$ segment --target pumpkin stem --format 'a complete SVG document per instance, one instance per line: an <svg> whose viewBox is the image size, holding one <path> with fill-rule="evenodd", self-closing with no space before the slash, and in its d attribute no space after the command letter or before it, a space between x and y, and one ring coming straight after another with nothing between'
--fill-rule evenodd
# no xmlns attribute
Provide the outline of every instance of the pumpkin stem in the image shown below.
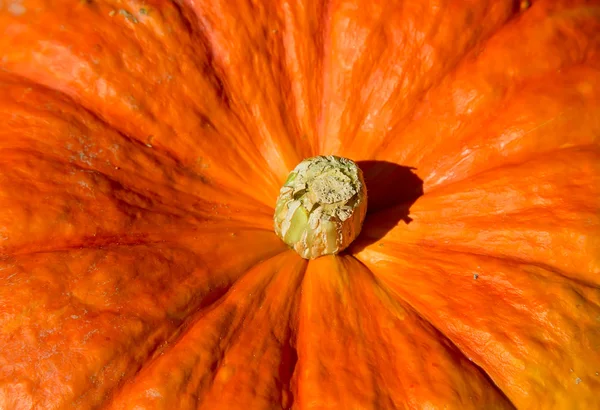
<svg viewBox="0 0 600 410"><path fill-rule="evenodd" d="M280 191L275 208L274 221L275 232L287 244L293 248L305 259L312 259L329 254L335 254L347 248L359 234L366 214L367 204L367 193L362 173L356 163L349 159L333 156L318 156L303 160L289 175Z"/></svg>

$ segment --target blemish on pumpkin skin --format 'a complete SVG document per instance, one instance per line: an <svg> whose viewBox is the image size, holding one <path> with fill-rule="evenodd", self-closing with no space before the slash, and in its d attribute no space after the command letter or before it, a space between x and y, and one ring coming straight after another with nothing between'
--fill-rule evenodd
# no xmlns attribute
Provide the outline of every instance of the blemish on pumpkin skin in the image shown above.
<svg viewBox="0 0 600 410"><path fill-rule="evenodd" d="M161 393L156 389L149 389L144 393L146 393L146 397L151 398L158 398L162 397L162 393Z"/></svg>
<svg viewBox="0 0 600 410"><path fill-rule="evenodd" d="M20 1L14 1L9 3L7 9L9 13L15 16L22 16L27 11L26 7L21 4L20 5Z"/></svg>
<svg viewBox="0 0 600 410"><path fill-rule="evenodd" d="M124 9L119 9L119 14L125 17L125 18L133 23L137 24L139 22L137 18L132 14L128 11Z"/></svg>
<svg viewBox="0 0 600 410"><path fill-rule="evenodd" d="M210 167L209 166L208 164L204 162L204 158L200 157L198 157L196 161L197 168L198 167L202 169L206 169Z"/></svg>
<svg viewBox="0 0 600 410"><path fill-rule="evenodd" d="M138 102L133 95L129 95L126 99L125 101L129 107L133 110L139 110L140 108Z"/></svg>

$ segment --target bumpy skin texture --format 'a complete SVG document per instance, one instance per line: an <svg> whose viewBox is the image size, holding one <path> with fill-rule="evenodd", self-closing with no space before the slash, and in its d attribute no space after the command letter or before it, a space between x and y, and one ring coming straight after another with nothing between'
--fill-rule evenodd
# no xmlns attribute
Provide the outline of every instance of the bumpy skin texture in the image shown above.
<svg viewBox="0 0 600 410"><path fill-rule="evenodd" d="M0 9L0 409L225 409L318 408L591 409L600 407L600 6L598 1L486 1L281 0L83 1L1 0ZM305 157L333 154L364 163L370 210L360 237L344 254L306 261L285 247L272 230L273 205L287 173ZM402 166L413 167L423 186L392 185Z"/></svg>

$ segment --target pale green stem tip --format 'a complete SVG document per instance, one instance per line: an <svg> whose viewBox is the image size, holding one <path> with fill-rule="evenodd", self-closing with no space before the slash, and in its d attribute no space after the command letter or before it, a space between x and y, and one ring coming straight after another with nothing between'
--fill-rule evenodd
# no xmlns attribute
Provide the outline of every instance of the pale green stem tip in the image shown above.
<svg viewBox="0 0 600 410"><path fill-rule="evenodd" d="M312 259L329 254L335 254L347 248L359 234L366 214L367 204L367 193L361 170L352 160L334 156L318 156L304 160L290 173L279 194L275 208L274 221L275 232L287 244L298 252L303 258Z"/></svg>

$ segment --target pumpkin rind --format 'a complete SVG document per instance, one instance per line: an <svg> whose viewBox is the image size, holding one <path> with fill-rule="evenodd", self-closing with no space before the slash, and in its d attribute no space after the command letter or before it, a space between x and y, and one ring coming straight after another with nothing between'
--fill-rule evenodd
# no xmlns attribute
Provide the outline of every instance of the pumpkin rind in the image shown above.
<svg viewBox="0 0 600 410"><path fill-rule="evenodd" d="M310 262L303 281L298 338L298 371L299 407L336 408L400 408L407 406L438 408L486 408L495 409L514 408L510 402L476 366L454 348L448 340L426 321L409 305L391 296L388 290L378 285L363 264L349 256L333 257L327 256ZM323 343L324 340L335 340L335 343Z"/></svg>
<svg viewBox="0 0 600 410"><path fill-rule="evenodd" d="M516 1L378 2L362 0L302 1L158 0L93 1L6 0L0 3L0 368L0 409L112 408L401 408L428 407L467 408L587 409L600 407L600 202L600 2L538 0L523 10ZM287 174L303 157L338 154L363 163L372 206L360 238L343 254L306 262L286 248L272 231L273 202Z"/></svg>

